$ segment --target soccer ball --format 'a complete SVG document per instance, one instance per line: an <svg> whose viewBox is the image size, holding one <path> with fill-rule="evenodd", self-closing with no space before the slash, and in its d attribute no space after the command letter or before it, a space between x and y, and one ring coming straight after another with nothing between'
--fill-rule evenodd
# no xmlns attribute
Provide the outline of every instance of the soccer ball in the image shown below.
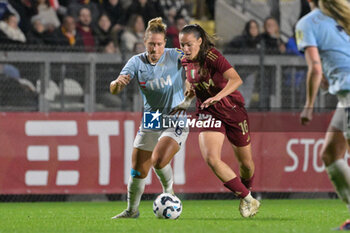
<svg viewBox="0 0 350 233"><path fill-rule="evenodd" d="M182 211L182 204L179 198L172 194L166 193L162 193L157 197L153 203L153 211L156 217L160 218L169 219L177 219L180 215Z"/></svg>

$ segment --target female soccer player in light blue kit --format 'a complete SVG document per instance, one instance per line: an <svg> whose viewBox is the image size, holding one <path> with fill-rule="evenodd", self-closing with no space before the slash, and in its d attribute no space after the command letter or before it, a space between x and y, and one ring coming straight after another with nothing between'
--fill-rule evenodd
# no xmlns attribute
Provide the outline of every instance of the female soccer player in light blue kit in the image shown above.
<svg viewBox="0 0 350 233"><path fill-rule="evenodd" d="M146 128L157 121L161 114L168 114L184 100L182 70L180 59L182 55L181 51L176 49L169 49L165 48L166 27L161 18L156 18L148 21L148 26L146 30L144 43L146 47L146 52L133 56L127 63L122 70L118 78L110 83L110 93L117 94L129 83L131 79L137 79L144 102L144 114L143 121L134 141L134 148L132 154L132 164L131 175L128 185L128 208L121 213L113 217L113 219L124 218L137 218L139 215L138 207L145 187L145 179L152 165L163 187L163 192L173 193L173 176L171 167L169 163L173 157L184 143L188 135L188 130L185 128L171 128L156 130ZM151 118L147 118L145 114L150 114Z"/></svg>
<svg viewBox="0 0 350 233"><path fill-rule="evenodd" d="M307 124L312 118L313 107L322 78L322 74L326 77L329 84L328 91L338 97L338 106L327 131L321 154L326 167L327 172L340 197L347 205L350 212L350 169L347 162L344 158L348 143L350 146L350 6L347 0L309 0L312 11L305 16L297 23L296 30L298 49L304 52L308 67L307 82L307 90L306 103L300 117L302 124ZM350 222L348 219L339 229L344 230L350 230Z"/></svg>

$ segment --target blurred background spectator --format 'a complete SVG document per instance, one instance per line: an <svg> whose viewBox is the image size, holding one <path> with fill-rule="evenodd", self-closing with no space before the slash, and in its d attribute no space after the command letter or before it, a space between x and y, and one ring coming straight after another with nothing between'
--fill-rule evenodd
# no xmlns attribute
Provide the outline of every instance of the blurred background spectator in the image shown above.
<svg viewBox="0 0 350 233"><path fill-rule="evenodd" d="M225 48L224 52L227 53L255 53L259 52L260 40L260 28L258 22L255 20L249 20L245 25L242 35L237 36L225 46Z"/></svg>
<svg viewBox="0 0 350 233"><path fill-rule="evenodd" d="M271 17L267 17L264 21L264 31L261 36L261 38L264 42L265 44L266 52L270 54L282 54L286 52L286 49L285 44L281 38L280 30L279 25L276 19L270 16Z"/></svg>
<svg viewBox="0 0 350 233"><path fill-rule="evenodd" d="M179 37L179 33L180 31L187 23L185 19L182 15L178 15L175 19L175 24L168 27L166 36L167 40L166 47L173 48L180 48Z"/></svg>
<svg viewBox="0 0 350 233"><path fill-rule="evenodd" d="M27 33L30 29L31 25L30 24L30 18L34 15L36 14L35 9L34 9L32 0L10 0L6 1L4 2L8 2L8 10L16 15L18 19L19 24L18 25L20 29L21 29L23 33Z"/></svg>
<svg viewBox="0 0 350 233"><path fill-rule="evenodd" d="M93 34L91 23L92 23L91 13L89 8L84 7L80 9L79 14L79 20L77 26L77 33L80 34L81 38L82 38L84 47L86 52L96 52L96 47L95 49L96 43L95 38Z"/></svg>
<svg viewBox="0 0 350 233"><path fill-rule="evenodd" d="M121 37L121 51L127 53L133 53L134 47L135 49L135 44L139 42L143 43L144 36L145 30L145 24L143 20L143 16L139 15L136 14L131 16L125 29Z"/></svg>
<svg viewBox="0 0 350 233"><path fill-rule="evenodd" d="M15 14L8 11L3 15L2 21L1 19L0 24L0 43L3 44L10 44L8 45L15 44L23 44L26 42L26 38L24 34L20 29L18 26L18 19Z"/></svg>
<svg viewBox="0 0 350 233"><path fill-rule="evenodd" d="M29 32L27 34L27 41L29 45L35 45L36 48L42 48L42 50L45 46L46 45L50 43L51 33L52 35L53 31L46 30L45 26L42 21L42 18L35 16L34 15L31 19L31 28Z"/></svg>
<svg viewBox="0 0 350 233"><path fill-rule="evenodd" d="M104 53L113 54L120 53L120 51L118 47L117 47L113 41L108 41L107 44L106 44L103 46L101 51Z"/></svg>
<svg viewBox="0 0 350 233"><path fill-rule="evenodd" d="M51 32L55 30L56 28L60 26L60 22L55 10L51 7L48 0L36 0L35 7L35 9L37 13L34 17L38 18L44 26L46 30L50 31Z"/></svg>
<svg viewBox="0 0 350 233"><path fill-rule="evenodd" d="M62 47L68 48L73 51L79 51L84 46L83 41L81 35L77 33L76 28L76 23L74 17L68 15L63 19L63 23L62 26L56 29L53 33L50 41L53 47L54 46L58 46L59 49L62 49Z"/></svg>
<svg viewBox="0 0 350 233"><path fill-rule="evenodd" d="M183 17L187 23L190 21L190 12L189 14L187 7L186 9L186 4L184 0L173 1L171 0L159 0L160 7L163 9L163 14L165 18L164 19L167 24L168 27L172 26L176 24L176 18L179 17Z"/></svg>
<svg viewBox="0 0 350 233"><path fill-rule="evenodd" d="M147 24L148 21L153 18L158 17L164 17L163 12L164 11L160 11L157 8L158 5L154 4L152 1L148 0L133 0L132 4L129 6L126 12L124 23L126 23L129 25L130 20L134 14L139 15L142 17L144 24Z"/></svg>
<svg viewBox="0 0 350 233"><path fill-rule="evenodd" d="M108 16L110 20L114 31L120 31L122 28L123 30L123 20L125 20L125 13L124 15L125 10L124 10L120 1L118 0L104 0L103 3L103 7L105 12Z"/></svg>
<svg viewBox="0 0 350 233"><path fill-rule="evenodd" d="M19 70L15 66L8 64L0 64L0 106L18 106L37 107L38 103L38 94L36 93L34 85L30 81L21 78Z"/></svg>
<svg viewBox="0 0 350 233"><path fill-rule="evenodd" d="M98 4L89 0L70 0L68 5L67 8L67 14L71 15L75 18L77 19L80 17L80 13L82 8L86 8L89 9L91 17L91 21L96 22L97 22L98 18L100 14L100 9Z"/></svg>
<svg viewBox="0 0 350 233"><path fill-rule="evenodd" d="M116 33L112 28L111 22L107 14L103 13L99 18L98 23L93 29L93 33L97 41L98 49L98 51L108 51L108 53L115 53L118 48L118 44L117 37L112 35Z"/></svg>

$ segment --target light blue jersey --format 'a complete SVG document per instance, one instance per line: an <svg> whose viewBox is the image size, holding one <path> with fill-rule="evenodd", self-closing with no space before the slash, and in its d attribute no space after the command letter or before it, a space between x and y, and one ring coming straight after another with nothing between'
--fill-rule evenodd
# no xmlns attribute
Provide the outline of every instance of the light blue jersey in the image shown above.
<svg viewBox="0 0 350 233"><path fill-rule="evenodd" d="M182 77L182 73L183 69L179 60L183 54L181 50L165 48L164 52L156 65L153 65L148 61L146 52L134 56L129 60L120 73L125 75L129 74L132 79L136 78L141 92L144 103L144 112L156 112L157 110L161 113L165 114L169 114L172 109L184 100L184 80Z"/></svg>
<svg viewBox="0 0 350 233"><path fill-rule="evenodd" d="M340 91L350 91L350 37L338 23L332 18L322 13L320 9L315 9L300 19L296 26L296 33L298 48L300 51L304 51L306 47L315 46L318 48L322 62L323 72L328 80L329 84L329 92L332 94L336 94Z"/></svg>

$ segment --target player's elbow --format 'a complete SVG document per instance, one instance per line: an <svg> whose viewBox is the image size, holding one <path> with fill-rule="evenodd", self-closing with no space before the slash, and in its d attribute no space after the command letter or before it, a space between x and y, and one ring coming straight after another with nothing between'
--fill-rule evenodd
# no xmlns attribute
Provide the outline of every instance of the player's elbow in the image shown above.
<svg viewBox="0 0 350 233"><path fill-rule="evenodd" d="M236 80L236 82L238 86L238 87L242 85L243 83L243 81L239 76Z"/></svg>
<svg viewBox="0 0 350 233"><path fill-rule="evenodd" d="M322 77L322 67L320 65L316 64L313 65L309 67L309 71L313 77Z"/></svg>

